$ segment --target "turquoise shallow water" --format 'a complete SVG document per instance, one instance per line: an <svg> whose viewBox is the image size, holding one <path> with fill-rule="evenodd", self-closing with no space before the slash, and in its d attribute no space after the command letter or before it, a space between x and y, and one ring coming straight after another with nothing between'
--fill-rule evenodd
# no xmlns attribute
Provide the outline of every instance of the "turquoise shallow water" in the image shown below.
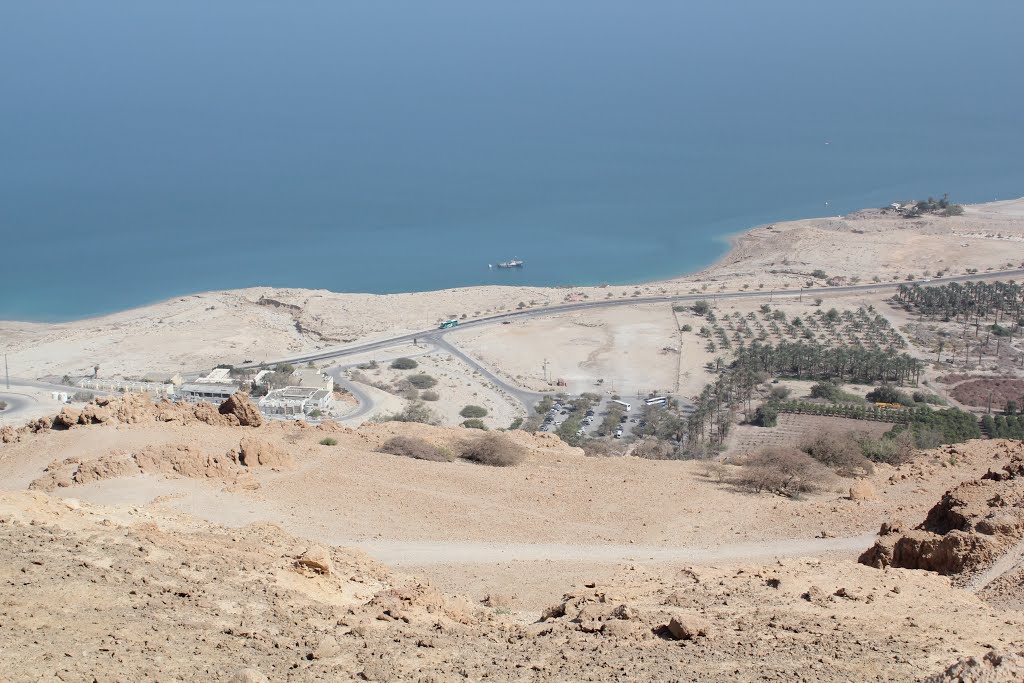
<svg viewBox="0 0 1024 683"><path fill-rule="evenodd" d="M0 319L59 320L103 313L199 290L267 285L387 292L502 283L547 285L630 282L676 275L708 265L725 251L722 236L764 222L841 212L946 191L959 201L980 201L1024 195L1024 88L1019 88L1024 3L931 1L828 3L812 0L623 3L604 0L387 2L238 0L153 2L74 0L64 3L0 3L0 250ZM514 257L527 261L522 271L488 270L487 264Z"/></svg>

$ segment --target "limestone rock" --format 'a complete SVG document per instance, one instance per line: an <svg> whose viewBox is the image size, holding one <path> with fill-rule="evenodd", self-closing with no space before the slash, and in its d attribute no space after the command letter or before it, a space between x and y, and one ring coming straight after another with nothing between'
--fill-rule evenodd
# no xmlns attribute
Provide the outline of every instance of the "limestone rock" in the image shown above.
<svg viewBox="0 0 1024 683"><path fill-rule="evenodd" d="M238 669L228 680L228 683L269 683L269 679L257 669L249 668Z"/></svg>
<svg viewBox="0 0 1024 683"><path fill-rule="evenodd" d="M871 483L863 478L854 482L849 491L849 499L855 501L869 501L874 500L878 497L875 489Z"/></svg>
<svg viewBox="0 0 1024 683"><path fill-rule="evenodd" d="M247 394L241 392L237 392L222 403L217 411L223 415L233 415L241 426L245 426L258 427L262 425L263 419L258 407L254 404Z"/></svg>
<svg viewBox="0 0 1024 683"><path fill-rule="evenodd" d="M711 629L710 624L703 618L695 615L679 613L673 616L666 627L669 634L677 640L693 640L699 637L705 637L709 636Z"/></svg>
<svg viewBox="0 0 1024 683"><path fill-rule="evenodd" d="M1016 653L999 653L993 650L988 652L983 658L969 657L958 661L941 674L923 679L924 683L1015 683L1024 680L1024 652Z"/></svg>
<svg viewBox="0 0 1024 683"><path fill-rule="evenodd" d="M109 409L105 407L100 407L93 403L89 403L84 406L79 417L79 423L83 425L98 424L103 424L109 422L113 419L113 415Z"/></svg>
<svg viewBox="0 0 1024 683"><path fill-rule="evenodd" d="M52 426L53 429L70 429L78 424L80 416L79 412L70 407L66 406L61 409L59 414L53 419Z"/></svg>
<svg viewBox="0 0 1024 683"><path fill-rule="evenodd" d="M297 559L296 564L301 568L308 568L319 574L328 575L332 574L333 570L333 566L330 554L327 549L321 546L311 546Z"/></svg>
<svg viewBox="0 0 1024 683"><path fill-rule="evenodd" d="M291 456L276 446L265 441L245 436L240 443L237 457L239 464L249 468L261 467L280 468L293 468L295 464Z"/></svg>

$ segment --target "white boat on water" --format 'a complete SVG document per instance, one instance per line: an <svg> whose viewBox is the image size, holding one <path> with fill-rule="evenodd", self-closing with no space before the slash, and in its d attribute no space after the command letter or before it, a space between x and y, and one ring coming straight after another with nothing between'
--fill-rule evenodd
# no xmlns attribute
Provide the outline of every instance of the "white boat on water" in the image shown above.
<svg viewBox="0 0 1024 683"><path fill-rule="evenodd" d="M498 263L496 267L503 268L516 268L523 267L524 263L522 260L517 260L513 259L513 260Z"/></svg>

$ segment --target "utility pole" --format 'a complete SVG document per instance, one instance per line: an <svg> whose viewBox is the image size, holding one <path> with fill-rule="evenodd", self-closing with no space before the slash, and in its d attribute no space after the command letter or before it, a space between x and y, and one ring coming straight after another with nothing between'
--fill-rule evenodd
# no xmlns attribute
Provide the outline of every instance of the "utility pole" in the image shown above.
<svg viewBox="0 0 1024 683"><path fill-rule="evenodd" d="M548 368L548 361L545 357L542 364L544 380L546 383L549 382L548 377L547 366Z"/></svg>

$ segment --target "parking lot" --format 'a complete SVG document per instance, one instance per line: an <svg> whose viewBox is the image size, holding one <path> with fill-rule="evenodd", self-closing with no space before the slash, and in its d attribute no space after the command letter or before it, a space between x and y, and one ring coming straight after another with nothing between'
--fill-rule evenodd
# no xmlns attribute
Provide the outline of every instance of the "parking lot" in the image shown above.
<svg viewBox="0 0 1024 683"><path fill-rule="evenodd" d="M581 415L580 437L593 438L605 437L618 438L626 438L632 435L634 429L641 424L645 404L642 399L624 400L620 403L606 397ZM564 421L574 417L570 398L563 403L558 402L546 413L540 431L556 432ZM614 423L614 428L608 430L605 422L610 412L622 413ZM630 405L627 411L624 403ZM607 429L604 434L601 429Z"/></svg>

